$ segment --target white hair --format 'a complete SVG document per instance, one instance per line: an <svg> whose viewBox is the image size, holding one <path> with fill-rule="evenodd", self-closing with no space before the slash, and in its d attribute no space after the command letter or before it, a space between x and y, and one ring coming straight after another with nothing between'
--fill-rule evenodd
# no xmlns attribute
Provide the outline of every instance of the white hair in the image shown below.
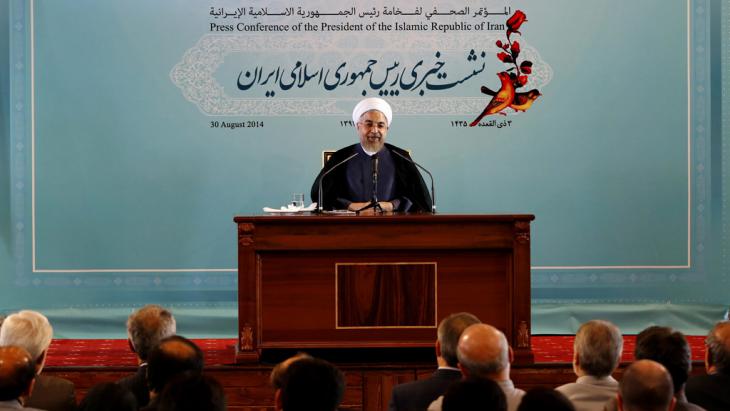
<svg viewBox="0 0 730 411"><path fill-rule="evenodd" d="M25 310L9 315L2 323L0 330L0 346L16 346L25 349L31 356L33 361L37 361L50 345L53 334L53 329L48 320L44 315L38 312L29 310Z"/></svg>

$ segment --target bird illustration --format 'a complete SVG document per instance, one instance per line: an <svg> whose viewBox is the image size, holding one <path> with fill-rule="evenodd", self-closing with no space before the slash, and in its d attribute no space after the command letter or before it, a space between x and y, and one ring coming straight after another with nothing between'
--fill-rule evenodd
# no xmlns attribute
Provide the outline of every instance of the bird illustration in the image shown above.
<svg viewBox="0 0 730 411"><path fill-rule="evenodd" d="M516 111L525 111L530 108L532 104L538 97L543 95L537 89L533 89L526 92L516 93L512 104L509 105L509 107ZM481 86L481 92L488 95L494 96L498 93L494 91L485 86Z"/></svg>
<svg viewBox="0 0 730 411"><path fill-rule="evenodd" d="M538 97L542 95L537 89L532 89L527 92L523 93L516 93L512 104L509 105L509 107L516 111L525 111L530 108L533 103Z"/></svg>
<svg viewBox="0 0 730 411"><path fill-rule="evenodd" d="M501 72L497 74L501 82L501 87L497 93L493 97L483 111L474 121L470 123L470 127L476 126L482 118L488 115L498 113L511 105L515 97L515 88L511 78L507 72Z"/></svg>

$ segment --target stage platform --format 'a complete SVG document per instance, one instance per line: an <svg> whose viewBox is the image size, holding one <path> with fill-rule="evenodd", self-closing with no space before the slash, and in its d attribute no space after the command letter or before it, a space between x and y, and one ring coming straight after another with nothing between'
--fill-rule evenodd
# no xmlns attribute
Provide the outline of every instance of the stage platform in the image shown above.
<svg viewBox="0 0 730 411"><path fill-rule="evenodd" d="M366 352L361 358L338 355L331 358L346 374L347 388L342 409L385 410L393 386L405 382L426 377L433 372L435 366L431 351L422 351L406 355L374 355ZM77 398L82 398L88 389L98 383L117 380L133 372L136 367L135 357L130 351L126 340L54 340L50 348L44 374L55 375L75 381L77 389ZM219 379L224 386L228 400L229 410L273 410L273 392L268 382L268 376L275 362L289 354L284 352L268 356L269 363L239 365L234 362L234 339L194 339L205 353L206 372ZM532 341L536 363L531 366L514 366L511 377L519 388L527 389L537 386L556 386L575 380L571 365L573 336L533 336ZM693 373L704 373L701 363L704 357L704 336L688 336L695 365ZM634 336L625 336L622 363L628 363L633 360Z"/></svg>

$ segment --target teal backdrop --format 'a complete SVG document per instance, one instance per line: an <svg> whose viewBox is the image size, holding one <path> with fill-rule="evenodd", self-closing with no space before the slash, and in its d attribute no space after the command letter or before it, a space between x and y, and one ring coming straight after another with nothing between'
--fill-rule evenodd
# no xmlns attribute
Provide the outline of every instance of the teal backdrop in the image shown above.
<svg viewBox="0 0 730 411"><path fill-rule="evenodd" d="M263 206L283 206L295 192L307 193L321 165L321 152L356 142L349 111L362 96L386 96L396 112L387 140L407 149L435 175L440 213L532 213L537 217L532 227L533 333L571 333L585 320L603 317L617 322L624 332L636 332L651 324L671 324L691 334L702 334L726 313L730 288L730 234L728 208L729 104L730 2L722 0L630 0L462 2L356 2L349 8L332 1L284 2L184 2L11 0L0 4L0 213L0 313L30 308L48 313L60 338L124 338L124 319L135 307L152 302L173 307L183 334L196 337L233 337L236 333L236 231L232 219L237 214L261 214ZM504 22L518 9L527 13L527 20L511 38L521 43L520 59L534 62L525 89L538 88L542 94L527 112L486 117L480 127L465 127L489 102L479 87L500 88L496 73L511 67L497 59L496 40L506 41ZM253 31L263 25L277 25L283 32ZM418 30L397 29L398 24L423 27Z"/></svg>

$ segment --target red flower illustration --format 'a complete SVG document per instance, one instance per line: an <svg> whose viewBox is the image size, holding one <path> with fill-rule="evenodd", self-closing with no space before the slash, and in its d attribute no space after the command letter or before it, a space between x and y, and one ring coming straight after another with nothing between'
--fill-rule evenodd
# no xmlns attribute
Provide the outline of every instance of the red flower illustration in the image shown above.
<svg viewBox="0 0 730 411"><path fill-rule="evenodd" d="M518 30L523 23L527 21L525 13L518 9L507 21L506 23L508 27L507 34L508 40L512 33L516 33L521 34Z"/></svg>
<svg viewBox="0 0 730 411"><path fill-rule="evenodd" d="M530 74L532 70L532 65L534 64L530 61L523 61L520 65L520 70L521 72L526 74Z"/></svg>
<svg viewBox="0 0 730 411"><path fill-rule="evenodd" d="M497 54L497 57L503 62L508 63L512 63L513 61L512 56L504 52L501 52Z"/></svg>

